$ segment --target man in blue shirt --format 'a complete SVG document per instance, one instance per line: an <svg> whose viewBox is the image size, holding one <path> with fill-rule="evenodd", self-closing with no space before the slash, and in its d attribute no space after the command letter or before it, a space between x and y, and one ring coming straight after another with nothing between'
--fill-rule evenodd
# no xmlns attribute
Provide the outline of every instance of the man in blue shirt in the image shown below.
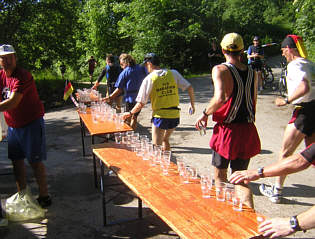
<svg viewBox="0 0 315 239"><path fill-rule="evenodd" d="M125 53L120 55L119 59L120 61L120 65L123 70L120 74L115 84L116 88L114 92L104 99L109 102L110 102L117 97L124 91L125 108L125 112L129 111L135 106L136 102L135 100L138 94L141 84L147 73L144 67L137 64L131 55ZM128 119L127 123L135 130L137 122L137 117L140 112L138 112Z"/></svg>
<svg viewBox="0 0 315 239"><path fill-rule="evenodd" d="M261 90L262 90L262 67L262 60L264 57L264 53L263 49L260 44L259 37L257 36L255 36L253 40L253 45L250 46L247 52L248 58L248 64L252 65L253 70L257 71L258 75L258 89Z"/></svg>

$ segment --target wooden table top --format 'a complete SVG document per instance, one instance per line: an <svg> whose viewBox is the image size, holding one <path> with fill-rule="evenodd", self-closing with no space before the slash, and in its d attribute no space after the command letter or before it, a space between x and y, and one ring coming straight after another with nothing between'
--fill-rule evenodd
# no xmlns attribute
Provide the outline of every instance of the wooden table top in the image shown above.
<svg viewBox="0 0 315 239"><path fill-rule="evenodd" d="M79 116L84 123L86 127L91 135L106 134L108 134L118 132L130 131L133 130L130 126L124 123L125 124L120 125L116 124L112 121L106 120L104 122L100 122L94 123L92 119L92 115L90 109L88 108L86 113L82 113L78 112Z"/></svg>
<svg viewBox="0 0 315 239"><path fill-rule="evenodd" d="M260 238L257 229L258 226L257 217L263 217L250 208L246 208L241 212L234 211L231 205L225 202L219 202L214 198L206 199L202 198L200 185L198 181L187 184L181 184L176 165L171 163L168 176L163 176L160 166L151 167L148 161L144 161L134 153L124 148L119 147L113 143L105 143L94 148L93 152L107 167L116 172L119 178L135 193L164 221L183 239L221 239Z"/></svg>

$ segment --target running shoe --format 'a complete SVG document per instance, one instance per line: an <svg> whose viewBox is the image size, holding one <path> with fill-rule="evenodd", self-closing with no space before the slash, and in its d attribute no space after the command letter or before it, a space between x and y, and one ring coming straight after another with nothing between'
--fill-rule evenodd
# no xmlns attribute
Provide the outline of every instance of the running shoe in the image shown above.
<svg viewBox="0 0 315 239"><path fill-rule="evenodd" d="M275 185L269 185L261 184L259 187L261 194L269 198L270 201L274 203L280 203L282 196L282 189L275 187Z"/></svg>

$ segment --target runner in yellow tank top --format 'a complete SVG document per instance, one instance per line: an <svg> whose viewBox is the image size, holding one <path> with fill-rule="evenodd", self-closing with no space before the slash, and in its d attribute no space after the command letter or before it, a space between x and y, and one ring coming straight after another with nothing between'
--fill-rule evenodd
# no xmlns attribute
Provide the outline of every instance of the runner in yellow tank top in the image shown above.
<svg viewBox="0 0 315 239"><path fill-rule="evenodd" d="M144 64L150 74L143 80L136 99L137 103L131 111L123 114L125 119L140 111L141 109L147 102L150 99L152 106L152 142L156 145L163 145L163 150L170 150L169 137L179 123L180 113L178 88L185 90L187 89L190 99L191 104L190 107L190 112L194 113L195 110L194 105L194 91L190 83L186 80L175 70L171 70L161 69L159 57L153 53L150 53L145 56Z"/></svg>
<svg viewBox="0 0 315 239"><path fill-rule="evenodd" d="M158 118L179 118L180 115L178 105L179 107L179 102L178 87L173 75L169 69L165 75L159 75L154 72L151 80L153 84L152 90L150 96L151 103L153 112L152 116Z"/></svg>

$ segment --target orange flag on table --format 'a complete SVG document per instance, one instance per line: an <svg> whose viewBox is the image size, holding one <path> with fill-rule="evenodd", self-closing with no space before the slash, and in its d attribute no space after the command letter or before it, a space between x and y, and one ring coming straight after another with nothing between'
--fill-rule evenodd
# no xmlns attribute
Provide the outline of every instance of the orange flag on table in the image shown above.
<svg viewBox="0 0 315 239"><path fill-rule="evenodd" d="M72 96L73 88L73 87L70 81L66 80L65 85L64 94L63 98L65 102L71 94Z"/></svg>

